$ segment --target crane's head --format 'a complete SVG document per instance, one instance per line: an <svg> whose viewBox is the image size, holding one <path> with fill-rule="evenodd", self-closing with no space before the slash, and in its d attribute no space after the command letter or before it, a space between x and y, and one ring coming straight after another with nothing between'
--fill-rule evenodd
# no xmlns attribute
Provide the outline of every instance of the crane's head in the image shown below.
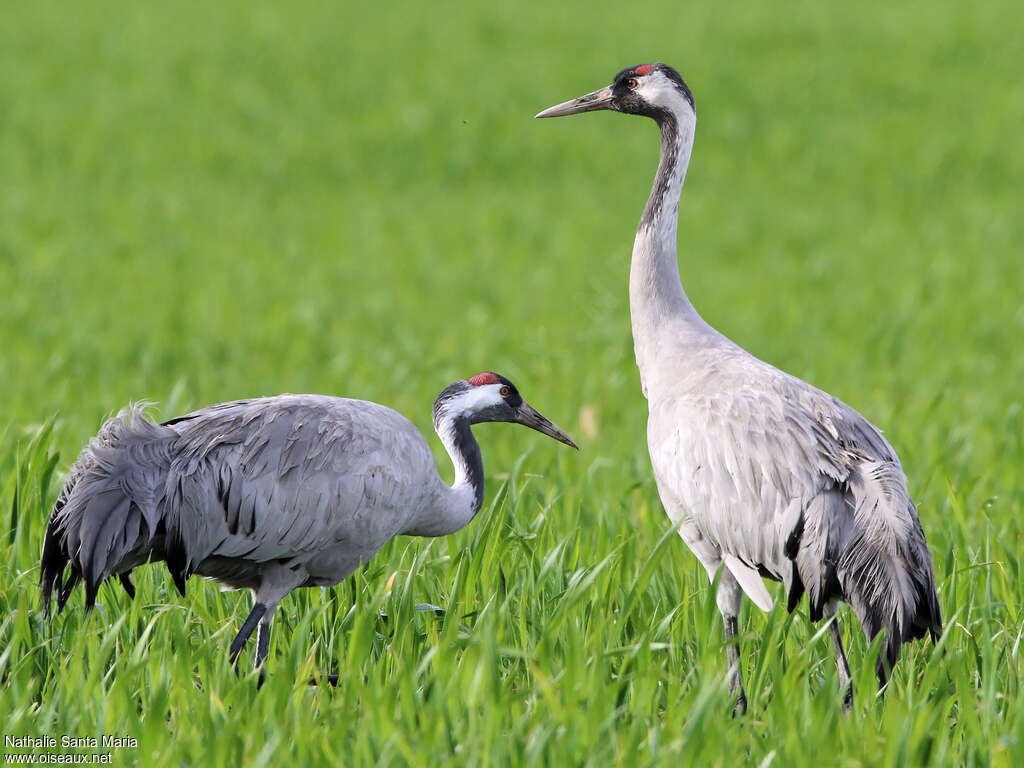
<svg viewBox="0 0 1024 768"><path fill-rule="evenodd" d="M537 118L555 117L599 110L610 110L650 117L660 122L668 116L675 116L677 120L686 117L695 118L695 105L691 91L676 70L662 62L625 68L616 75L611 85L577 98L551 107L537 114Z"/></svg>
<svg viewBox="0 0 1024 768"><path fill-rule="evenodd" d="M484 422L509 422L521 424L551 437L574 448L579 448L567 434L523 400L515 386L507 378L492 372L482 372L468 379L455 382L440 393L434 403L433 418L435 427L440 433L442 422L466 418L472 424Z"/></svg>

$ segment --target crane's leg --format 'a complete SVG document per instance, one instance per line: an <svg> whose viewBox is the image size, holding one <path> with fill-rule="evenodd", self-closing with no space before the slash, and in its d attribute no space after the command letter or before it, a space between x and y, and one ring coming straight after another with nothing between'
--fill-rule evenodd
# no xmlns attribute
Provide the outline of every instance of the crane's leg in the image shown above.
<svg viewBox="0 0 1024 768"><path fill-rule="evenodd" d="M283 598L297 587L306 582L308 575L302 566L293 568L279 563L271 563L266 566L262 574L260 586L254 590L254 604L253 608L230 647L230 660L237 665L237 658L252 632L258 628L254 668L260 670L258 686L262 686L264 679L263 664L268 655L270 627L278 604Z"/></svg>
<svg viewBox="0 0 1024 768"><path fill-rule="evenodd" d="M830 623L829 627L835 648L836 660L840 682L840 687L843 692L844 713L849 714L853 705L853 695L852 676L842 642L841 634L838 623L837 610L837 604L834 600L828 602L825 607L825 613Z"/></svg>
<svg viewBox="0 0 1024 768"><path fill-rule="evenodd" d="M129 596L130 599L134 600L136 592L131 576L131 572L129 572L119 574L119 579L123 587Z"/></svg>
<svg viewBox="0 0 1024 768"><path fill-rule="evenodd" d="M271 607L270 605L258 624L256 651L254 661L254 669L259 669L259 676L257 686L262 688L265 678L265 673L262 665L267 658L269 646L269 632L274 613L278 604L275 602Z"/></svg>
<svg viewBox="0 0 1024 768"><path fill-rule="evenodd" d="M737 698L732 712L734 717L745 715L747 702L742 679L740 650L738 638L738 617L743 595L742 589L730 570L723 566L721 550L705 537L694 520L684 515L673 516L679 522L678 533L703 566L712 582L721 569L721 574L716 600L719 611L722 617L729 664L729 694Z"/></svg>
<svg viewBox="0 0 1024 768"><path fill-rule="evenodd" d="M730 694L737 698L733 710L733 717L741 716L746 713L747 702L742 679L741 666L742 661L738 637L738 614L742 599L742 591L738 583L727 568L723 568L717 596L717 604L723 619L725 639L730 671Z"/></svg>
<svg viewBox="0 0 1024 768"><path fill-rule="evenodd" d="M257 632L257 645L254 663L254 668L260 668L268 655L269 641L269 633L272 617L269 610L260 621Z"/></svg>
<svg viewBox="0 0 1024 768"><path fill-rule="evenodd" d="M237 658L247 641L249 637L256 628L267 609L266 605L256 601L250 613L232 642L229 649L229 659L233 665L237 663Z"/></svg>

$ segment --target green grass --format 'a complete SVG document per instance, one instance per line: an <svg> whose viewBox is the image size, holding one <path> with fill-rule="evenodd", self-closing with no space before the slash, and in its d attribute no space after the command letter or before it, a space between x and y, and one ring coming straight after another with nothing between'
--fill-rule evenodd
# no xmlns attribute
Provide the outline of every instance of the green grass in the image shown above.
<svg viewBox="0 0 1024 768"><path fill-rule="evenodd" d="M1024 101L1019 52L1024 22L1016 3L797 2L783 6L694 6L675 3L500 4L8 3L0 33L0 510L0 712L4 735L134 736L139 747L113 751L115 763L174 765L624 765L1024 765L1024 486L1022 133ZM656 130L646 122L607 114L535 123L538 109L604 85L620 67L657 58L678 66L694 90L701 120L680 216L680 267L688 292L708 320L759 356L840 396L881 426L901 454L932 550L947 629L938 649L925 641L906 650L885 697L873 697L871 650L846 610L841 617L860 694L852 716L842 717L829 639L799 611L745 612L741 620L750 715L731 721L721 626L701 567L666 527L645 452L645 408L632 358L626 291L629 248L656 161ZM581 441L579 455L521 429L478 427L489 479L486 508L462 533L439 540L398 539L340 587L291 595L278 612L266 687L232 674L225 652L249 599L194 579L181 599L161 566L137 571L138 599L105 586L96 612L83 617L81 594L51 626L42 620L36 588L42 531L63 473L104 418L132 399L151 398L166 417L211 402L294 390L364 397L396 407L428 432L431 399L446 383L487 368L508 374L531 402ZM341 672L338 689L307 688L311 673ZM411 610L427 600L447 608L445 620Z"/></svg>

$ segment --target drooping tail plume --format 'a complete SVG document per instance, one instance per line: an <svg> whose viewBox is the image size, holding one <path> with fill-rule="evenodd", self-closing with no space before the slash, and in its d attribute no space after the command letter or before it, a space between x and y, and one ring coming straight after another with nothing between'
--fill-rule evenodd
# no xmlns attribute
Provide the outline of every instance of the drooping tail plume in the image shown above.
<svg viewBox="0 0 1024 768"><path fill-rule="evenodd" d="M120 574L124 584L132 567L159 553L162 507L165 480L170 461L168 447L176 432L150 422L143 416L144 402L128 407L106 422L85 448L72 468L51 514L42 550L40 584L45 610L49 614L54 592L60 612L78 581L85 581L87 610L94 605L99 584L112 575ZM129 579L125 588L131 593Z"/></svg>
<svg viewBox="0 0 1024 768"><path fill-rule="evenodd" d="M929 632L935 639L942 626L931 556L900 466L895 462L862 460L854 466L845 481L812 500L797 521L785 544L784 553L794 563L791 577L787 579L789 611L793 611L805 591L808 595L811 621L819 621L839 599L850 604L869 640L885 629L885 639L875 672L883 685L904 644Z"/></svg>
<svg viewBox="0 0 1024 768"><path fill-rule="evenodd" d="M838 559L837 577L842 590L861 623L868 638L873 638L884 628L886 636L876 671L882 684L897 661L902 644L930 633L934 640L941 629L941 616L934 579L932 558L898 464L887 462L864 463L850 479L850 491L854 503L852 536L844 543Z"/></svg>

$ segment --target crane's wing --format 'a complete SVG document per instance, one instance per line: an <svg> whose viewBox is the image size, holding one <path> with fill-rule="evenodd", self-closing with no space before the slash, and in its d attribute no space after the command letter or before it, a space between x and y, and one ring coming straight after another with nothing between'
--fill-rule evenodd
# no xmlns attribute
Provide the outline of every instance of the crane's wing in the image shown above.
<svg viewBox="0 0 1024 768"><path fill-rule="evenodd" d="M793 502L805 505L847 481L854 464L869 458L898 465L898 458L877 430L865 419L833 397L809 387L781 391L741 386L731 391L686 395L662 401L653 407L649 428L649 445L659 483L664 483L686 512L695 516L723 548L752 564L770 565L772 560L749 542L766 543L780 537L779 525L790 528L796 523Z"/></svg>
<svg viewBox="0 0 1024 768"><path fill-rule="evenodd" d="M784 581L791 611L806 588L810 598L812 617L819 618L825 603L834 597L850 600L866 628L888 626L897 643L912 623L916 631L939 623L930 558L898 457L876 428L849 406L806 383L770 368L777 375L758 378L758 386L739 386L731 390L679 396L652 405L648 439L659 490L677 506L676 516L683 517L720 550L727 566L754 601L763 604L767 595L755 573ZM924 616L917 609L925 602Z"/></svg>
<svg viewBox="0 0 1024 768"><path fill-rule="evenodd" d="M409 515L416 512L415 502L436 473L431 452L417 429L402 415L377 403L304 395L275 397L214 406L166 423L179 434L166 481L164 501L168 530L178 530L178 540L167 543L168 564L190 573L205 556L243 557L260 562L326 548L347 539L374 550L402 529Z"/></svg>

